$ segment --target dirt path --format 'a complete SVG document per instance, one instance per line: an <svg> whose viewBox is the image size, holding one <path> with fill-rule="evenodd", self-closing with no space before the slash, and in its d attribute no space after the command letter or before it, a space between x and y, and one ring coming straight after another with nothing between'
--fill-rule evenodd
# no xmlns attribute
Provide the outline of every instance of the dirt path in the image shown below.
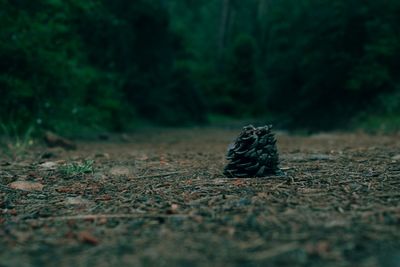
<svg viewBox="0 0 400 267"><path fill-rule="evenodd" d="M309 137L298 137L281 134L277 136L282 168L287 176L252 179L229 179L221 176L226 148L238 131L208 129L162 130L145 131L122 138L112 137L110 141L78 143L78 151L68 151L38 147L19 156L16 162L3 156L0 161L0 266L249 266L400 266L400 136L370 136L362 134L322 134ZM8 186L23 179L44 186L41 191L22 191Z"/></svg>

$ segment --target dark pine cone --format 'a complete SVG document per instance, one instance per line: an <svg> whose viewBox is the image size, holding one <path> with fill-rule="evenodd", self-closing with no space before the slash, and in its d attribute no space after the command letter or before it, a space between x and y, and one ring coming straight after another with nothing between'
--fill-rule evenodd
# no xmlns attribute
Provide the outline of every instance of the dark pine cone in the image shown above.
<svg viewBox="0 0 400 267"><path fill-rule="evenodd" d="M279 173L279 169L278 167L279 161L275 138L273 133L271 131L273 125L269 125L262 127L255 127L251 125L244 127L242 131L233 144L228 149L227 159L230 161L224 169L224 174L229 177L262 177Z"/></svg>

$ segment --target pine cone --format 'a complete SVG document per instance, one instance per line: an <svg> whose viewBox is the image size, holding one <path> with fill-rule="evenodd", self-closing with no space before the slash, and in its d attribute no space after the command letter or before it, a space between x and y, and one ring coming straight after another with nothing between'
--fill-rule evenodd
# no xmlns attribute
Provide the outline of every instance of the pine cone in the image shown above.
<svg viewBox="0 0 400 267"><path fill-rule="evenodd" d="M278 153L276 145L276 140L273 133L271 131L273 125L269 125L262 127L255 127L251 125L244 127L242 131L233 144L230 145L227 155L227 159L230 161L224 169L224 174L229 177L262 177L279 173L280 171L278 167L279 161Z"/></svg>

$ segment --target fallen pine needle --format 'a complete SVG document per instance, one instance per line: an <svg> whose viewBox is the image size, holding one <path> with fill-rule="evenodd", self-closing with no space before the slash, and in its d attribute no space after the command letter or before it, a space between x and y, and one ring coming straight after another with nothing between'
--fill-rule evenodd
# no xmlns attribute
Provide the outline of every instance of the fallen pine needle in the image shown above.
<svg viewBox="0 0 400 267"><path fill-rule="evenodd" d="M177 174L187 173L189 171L177 171L175 172L170 172L161 174L149 175L139 176L135 177L138 179L143 178L152 178L161 177L168 176L172 175Z"/></svg>
<svg viewBox="0 0 400 267"><path fill-rule="evenodd" d="M297 242L293 242L291 243L285 244L268 250L257 252L253 254L252 253L251 259L260 260L264 260L272 258L280 255L294 250L298 248L299 246Z"/></svg>
<svg viewBox="0 0 400 267"><path fill-rule="evenodd" d="M58 216L48 217L33 219L29 219L26 221L57 221L80 220L88 220L109 219L124 219L147 218L154 219L163 218L167 218L174 217L185 218L190 217L189 215L169 214L171 215L165 214L142 214L138 213L140 214L94 214L80 215L62 216Z"/></svg>
<svg viewBox="0 0 400 267"><path fill-rule="evenodd" d="M287 181L285 181L283 182L278 184L271 189L271 191L274 191L283 185L287 183Z"/></svg>

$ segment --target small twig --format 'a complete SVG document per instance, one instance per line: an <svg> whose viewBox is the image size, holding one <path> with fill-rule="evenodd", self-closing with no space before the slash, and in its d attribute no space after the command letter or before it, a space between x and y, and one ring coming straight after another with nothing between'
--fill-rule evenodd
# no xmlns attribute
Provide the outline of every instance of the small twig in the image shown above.
<svg viewBox="0 0 400 267"><path fill-rule="evenodd" d="M135 214L94 214L80 215L62 216L56 217L58 216L49 217L34 219L27 219L27 221L57 221L80 220L87 220L108 219L127 219L144 218L153 219L164 218L177 217L182 218L186 218L190 217L189 215L169 214L171 215L165 214L143 214L137 213Z"/></svg>
<svg viewBox="0 0 400 267"><path fill-rule="evenodd" d="M253 254L252 253L251 259L260 260L266 260L280 255L294 250L298 248L299 246L300 245L296 242L292 242L292 243L283 244L283 245L273 248L269 250L257 252Z"/></svg>
<svg viewBox="0 0 400 267"><path fill-rule="evenodd" d="M175 172L171 172L160 174L151 175L137 176L136 179L147 178L152 178L168 176L172 175L177 174L187 173L189 171L177 171Z"/></svg>
<svg viewBox="0 0 400 267"><path fill-rule="evenodd" d="M271 191L274 191L283 185L287 183L287 181L283 181L285 182L282 182L278 184L272 188L271 187Z"/></svg>

